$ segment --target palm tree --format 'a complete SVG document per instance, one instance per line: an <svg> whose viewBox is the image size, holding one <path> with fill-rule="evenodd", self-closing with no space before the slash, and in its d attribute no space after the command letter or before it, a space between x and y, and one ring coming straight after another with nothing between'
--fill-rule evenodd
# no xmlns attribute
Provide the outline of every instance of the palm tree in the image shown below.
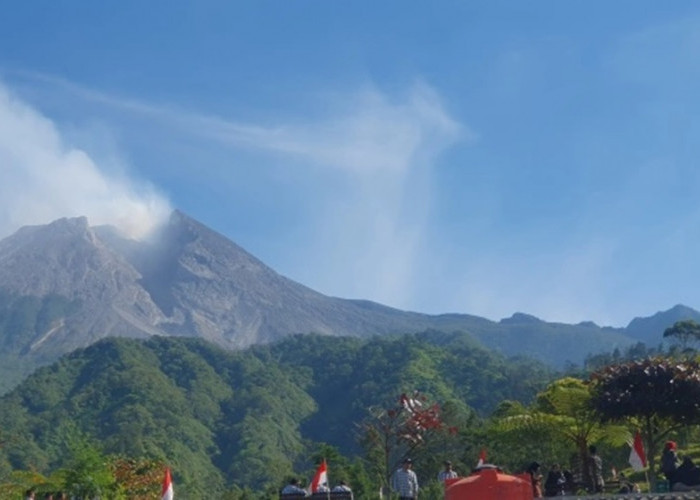
<svg viewBox="0 0 700 500"><path fill-rule="evenodd" d="M494 421L494 429L498 432L516 432L520 435L530 432L538 433L547 432L554 438L570 443L576 449L582 480L585 485L592 485L592 476L588 464L588 448L591 443L605 442L615 446L621 446L630 439L630 432L626 427L601 423L590 403L591 395L589 383L569 376L555 381L538 394L531 408L521 407L521 413L510 413Z"/></svg>

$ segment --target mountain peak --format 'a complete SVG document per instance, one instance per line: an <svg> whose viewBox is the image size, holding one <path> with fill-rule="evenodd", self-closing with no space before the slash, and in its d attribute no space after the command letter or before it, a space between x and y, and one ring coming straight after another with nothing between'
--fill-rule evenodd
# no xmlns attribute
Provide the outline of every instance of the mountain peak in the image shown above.
<svg viewBox="0 0 700 500"><path fill-rule="evenodd" d="M85 229L89 227L88 217L84 216L78 216L76 217L68 217L60 218L48 224L49 227L74 228L79 229Z"/></svg>
<svg viewBox="0 0 700 500"><path fill-rule="evenodd" d="M532 315L520 312L516 312L509 318L505 318L500 320L500 324L533 323L541 323L542 320Z"/></svg>
<svg viewBox="0 0 700 500"><path fill-rule="evenodd" d="M667 311L667 313L682 315L693 315L698 314L696 310L688 306L681 304L677 304Z"/></svg>
<svg viewBox="0 0 700 500"><path fill-rule="evenodd" d="M638 317L633 319L626 328L628 334L650 345L655 345L660 343L663 339L663 333L666 328L678 321L691 319L696 321L700 321L700 312L690 307L681 304L677 304L668 310L664 311L660 311L649 317Z"/></svg>
<svg viewBox="0 0 700 500"><path fill-rule="evenodd" d="M0 243L12 242L12 245L31 243L37 243L32 239L38 237L46 240L57 237L64 238L83 234L89 231L89 225L87 217L81 216L79 217L66 217L55 220L47 224L23 226L14 233L1 241Z"/></svg>
<svg viewBox="0 0 700 500"><path fill-rule="evenodd" d="M195 228L195 227L200 228L205 227L200 223L193 218L181 211L176 209L171 212L168 223L172 226L179 226Z"/></svg>

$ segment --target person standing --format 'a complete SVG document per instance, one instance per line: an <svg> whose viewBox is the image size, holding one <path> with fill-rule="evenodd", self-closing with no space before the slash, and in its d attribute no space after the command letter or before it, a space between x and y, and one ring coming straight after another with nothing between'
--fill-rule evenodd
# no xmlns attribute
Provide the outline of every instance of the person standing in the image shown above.
<svg viewBox="0 0 700 500"><path fill-rule="evenodd" d="M438 480L442 482L448 479L453 479L458 477L458 474L453 469L451 461L447 461L443 464L445 468L438 473Z"/></svg>
<svg viewBox="0 0 700 500"><path fill-rule="evenodd" d="M416 473L412 469L412 461L410 458L406 458L403 463L401 468L397 469L394 473L392 479L392 489L399 494L399 500L417 500L419 487Z"/></svg>
<svg viewBox="0 0 700 500"><path fill-rule="evenodd" d="M598 455L596 446L590 444L589 449L589 458L588 456L589 473L592 483L592 491L596 493L602 493L604 488L603 469L602 458Z"/></svg>
<svg viewBox="0 0 700 500"><path fill-rule="evenodd" d="M665 444L661 459L661 469L669 484L669 491L673 491L673 485L676 481L675 478L679 463L679 459L677 453L677 444L673 441L667 441Z"/></svg>
<svg viewBox="0 0 700 500"><path fill-rule="evenodd" d="M530 477L533 493L533 498L542 498L542 475L540 472L540 464L536 461L531 463L528 467L526 471Z"/></svg>
<svg viewBox="0 0 700 500"><path fill-rule="evenodd" d="M565 495L565 490L566 478L559 464L553 464L548 473L544 486L544 494L546 497L563 496Z"/></svg>

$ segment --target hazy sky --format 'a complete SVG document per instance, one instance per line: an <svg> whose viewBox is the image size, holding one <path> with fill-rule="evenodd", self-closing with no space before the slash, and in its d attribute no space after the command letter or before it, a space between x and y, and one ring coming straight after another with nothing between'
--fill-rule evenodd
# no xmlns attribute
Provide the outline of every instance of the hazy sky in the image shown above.
<svg viewBox="0 0 700 500"><path fill-rule="evenodd" d="M15 1L5 6L0 23L0 237L25 224L45 223L63 216L87 215L93 223L114 222L137 234L175 207L227 236L280 273L328 295L374 300L391 306L428 313L461 312L499 319L520 311L551 321L588 321L617 326L681 303L700 309L700 91L700 3L688 1L386 1L95 1Z"/></svg>

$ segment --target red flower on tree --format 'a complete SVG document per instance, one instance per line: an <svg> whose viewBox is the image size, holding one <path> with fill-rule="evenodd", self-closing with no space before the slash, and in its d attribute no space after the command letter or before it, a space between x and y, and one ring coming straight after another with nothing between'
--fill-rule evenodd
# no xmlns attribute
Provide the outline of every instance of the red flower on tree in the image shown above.
<svg viewBox="0 0 700 500"><path fill-rule="evenodd" d="M404 393L399 396L397 406L389 408L376 408L370 409L372 417L363 424L363 443L370 454L378 453L383 456L381 467L383 474L387 479L395 466L414 453L417 448L423 445L433 432L447 431L452 435L457 434L457 429L453 427L448 428L442 420L440 404L434 403L429 405L427 397L415 390L411 395Z"/></svg>

